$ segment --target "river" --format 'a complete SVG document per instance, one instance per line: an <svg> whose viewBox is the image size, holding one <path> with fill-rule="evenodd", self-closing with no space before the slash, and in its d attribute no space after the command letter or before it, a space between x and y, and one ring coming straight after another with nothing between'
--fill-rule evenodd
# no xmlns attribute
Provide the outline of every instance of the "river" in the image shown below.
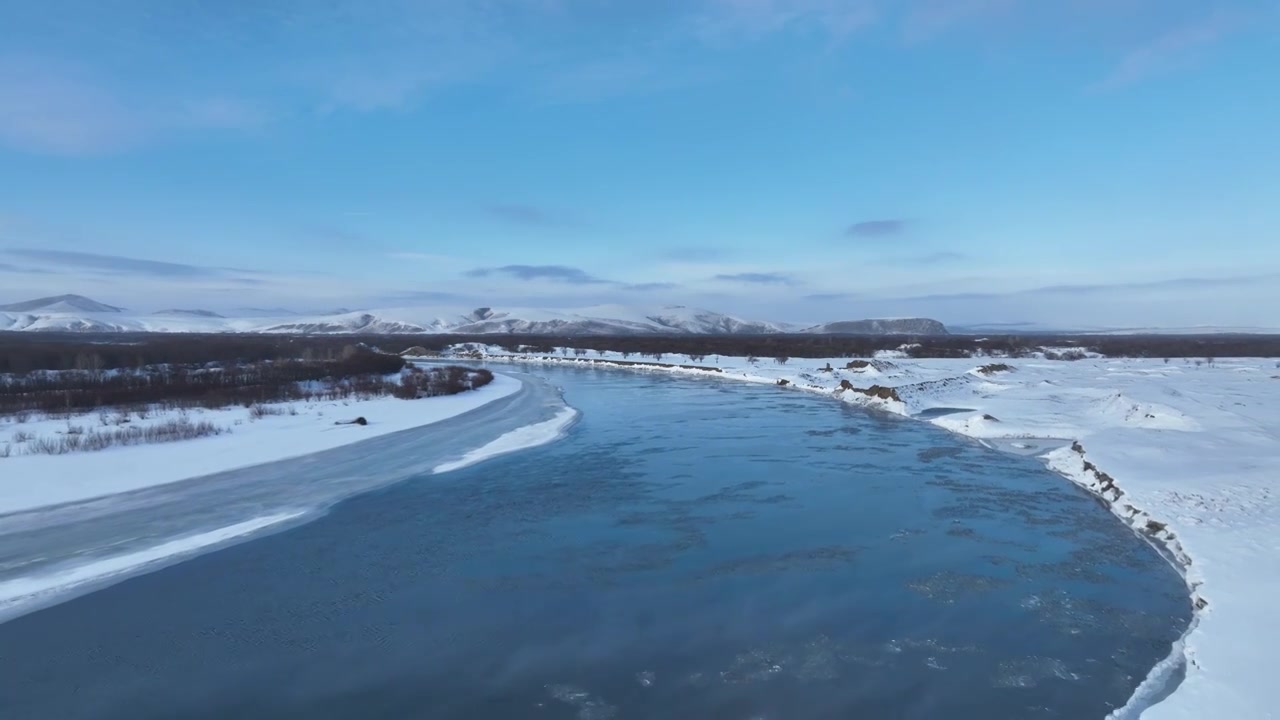
<svg viewBox="0 0 1280 720"><path fill-rule="evenodd" d="M948 718L1101 718L1124 701L1190 621L1186 587L1168 563L1085 493L1031 459L1003 454L915 421L868 413L816 396L731 381L548 367L534 390L452 429L401 433L311 458L225 474L166 491L162 501L137 497L60 510L57 533L29 518L3 535L9 567L47 547L64 559L80 544L102 554L109 536L141 549L162 542L175 523L217 511L210 528L285 512L301 513L282 529L106 586L0 624L0 717L37 719L326 718L619 718ZM582 417L564 440L448 473L431 474L436 463L476 447L497 430L551 416L561 406L555 386Z"/></svg>

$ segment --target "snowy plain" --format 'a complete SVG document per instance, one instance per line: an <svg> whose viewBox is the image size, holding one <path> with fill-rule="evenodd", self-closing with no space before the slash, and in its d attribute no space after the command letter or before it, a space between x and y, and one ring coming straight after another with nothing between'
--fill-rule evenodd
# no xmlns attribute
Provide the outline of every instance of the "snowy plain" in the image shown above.
<svg viewBox="0 0 1280 720"><path fill-rule="evenodd" d="M1273 359L1087 359L1075 361L988 358L912 360L890 351L867 363L846 358L773 360L710 356L699 362L708 369L641 364L645 359L613 353L543 357L511 356L494 345L485 349L492 359L617 367L608 362L625 361L627 369L677 373L773 384L830 395L838 400L917 419L1008 451L1037 455L1051 468L1097 495L1121 521L1162 550L1183 576L1197 617L1168 660L1155 668L1127 706L1112 713L1114 719L1187 720L1216 717L1250 719L1280 718L1273 664L1280 637L1274 602L1280 595L1280 363ZM880 398L840 387L844 381L853 388L891 387L897 397ZM1163 695L1183 671L1186 675L1170 697ZM692 363L683 356L666 355L665 363Z"/></svg>
<svg viewBox="0 0 1280 720"><path fill-rule="evenodd" d="M496 374L493 382L478 389L454 395L409 401L386 396L367 400L303 401L269 404L269 408L282 414L253 418L249 409L239 406L210 410L194 408L183 411L195 422L208 421L229 431L220 435L168 443L129 446L55 456L25 454L23 448L35 440L16 440L26 434L49 438L76 426L91 428L102 423L98 412L63 418L40 417L19 422L14 417L0 418L0 451L9 446L10 457L0 459L0 515L157 486L196 477L304 455L411 428L441 422L521 390L520 380ZM144 419L134 417L129 425L140 428L176 418L177 412L152 412ZM333 424L360 416L368 419L368 426Z"/></svg>

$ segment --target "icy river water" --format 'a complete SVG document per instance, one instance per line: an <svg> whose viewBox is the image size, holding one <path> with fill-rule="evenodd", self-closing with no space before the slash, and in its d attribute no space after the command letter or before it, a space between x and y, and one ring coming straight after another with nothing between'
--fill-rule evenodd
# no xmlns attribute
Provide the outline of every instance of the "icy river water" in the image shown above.
<svg viewBox="0 0 1280 720"><path fill-rule="evenodd" d="M202 484L166 496L171 519L193 505L228 522L284 509L286 498L331 497L337 501L315 520L190 559L0 624L0 718L73 719L202 719L682 719L1101 718L1124 701L1185 628L1191 614L1184 583L1165 561L1089 496L1030 459L1002 454L914 421L868 414L824 398L755 385L598 370L537 368L583 414L566 439L453 472L433 475L415 457L453 451L451 430L401 434L334 452L325 462L297 462L228 474L218 482L235 489L224 504ZM143 497L138 508L67 515L56 538L19 528L5 552L34 555L38 546L84 542L150 507ZM316 490L333 486L366 475L382 478L346 499ZM544 391L536 412L554 411ZM476 424L502 424L502 419L477 415Z"/></svg>

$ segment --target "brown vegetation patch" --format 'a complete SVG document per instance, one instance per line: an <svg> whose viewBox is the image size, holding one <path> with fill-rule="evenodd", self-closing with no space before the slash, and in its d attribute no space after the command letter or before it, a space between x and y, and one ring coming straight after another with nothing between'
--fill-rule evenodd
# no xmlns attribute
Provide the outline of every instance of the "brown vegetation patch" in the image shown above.
<svg viewBox="0 0 1280 720"><path fill-rule="evenodd" d="M185 416L147 427L136 426L104 430L90 429L86 431L68 432L55 438L39 438L29 443L23 452L29 455L61 455L76 452L87 452L103 450L111 447L168 442L218 435L229 431L206 421L194 422Z"/></svg>
<svg viewBox="0 0 1280 720"><path fill-rule="evenodd" d="M989 376L1001 372L1012 372L1016 369L1006 363L993 363L982 366L976 370L978 373Z"/></svg>

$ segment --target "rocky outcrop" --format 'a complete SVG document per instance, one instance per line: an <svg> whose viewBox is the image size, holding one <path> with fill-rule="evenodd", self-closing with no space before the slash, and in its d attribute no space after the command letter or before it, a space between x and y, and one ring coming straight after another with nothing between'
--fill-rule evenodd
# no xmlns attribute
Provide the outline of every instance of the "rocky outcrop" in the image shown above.
<svg viewBox="0 0 1280 720"><path fill-rule="evenodd" d="M988 376L1003 372L1011 372L1015 369L1006 363L991 363L977 368L976 372Z"/></svg>

